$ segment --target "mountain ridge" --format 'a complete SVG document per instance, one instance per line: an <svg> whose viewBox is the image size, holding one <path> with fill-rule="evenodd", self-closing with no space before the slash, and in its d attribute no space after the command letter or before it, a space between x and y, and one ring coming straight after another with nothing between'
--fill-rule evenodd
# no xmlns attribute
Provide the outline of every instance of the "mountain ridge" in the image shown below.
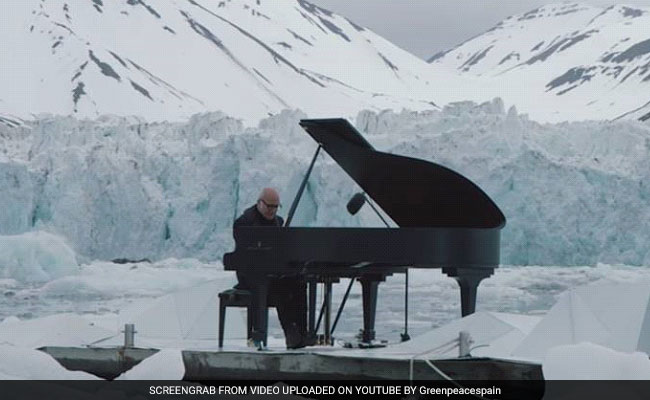
<svg viewBox="0 0 650 400"><path fill-rule="evenodd" d="M431 65L457 71L460 75L487 78L502 82L515 82L537 97L532 101L512 98L508 99L518 105L530 104L534 101L553 103L557 106L574 110L585 116L603 116L607 119L634 118L645 120L650 118L650 96L640 96L644 88L650 88L650 9L620 5L602 8L580 3L562 3L545 5L525 13L508 17L489 30L449 50L435 55L429 59ZM526 93L519 93L519 97L525 97Z"/></svg>
<svg viewBox="0 0 650 400"><path fill-rule="evenodd" d="M8 38L9 54L1 63L5 78L0 78L0 86L15 97L0 96L5 105L5 113L25 117L32 113L47 112L93 117L106 113L143 115L149 119L184 119L197 112L220 110L244 120L254 121L287 108L300 108L311 114L352 115L362 109L406 108L415 109L432 109L432 91L414 89L420 76L426 73L427 65L366 29L304 0L229 0L217 2L205 0L168 0L154 3L138 0L63 3L40 0L29 0L20 4L3 4L3 14L22 17L22 21L7 21L3 37ZM342 58L332 60L332 53Z"/></svg>
<svg viewBox="0 0 650 400"><path fill-rule="evenodd" d="M6 56L0 59L0 113L4 125L15 125L42 112L93 119L103 114L136 115L150 121L185 120L197 113L219 111L250 124L286 109L300 109L311 117L353 117L362 110L438 110L446 104L467 100L482 102L501 96L505 103L541 122L596 119L631 119L650 120L650 96L644 97L643 90L650 82L650 9L616 5L604 9L580 3L551 4L507 18L491 29L425 62L349 19L302 0L167 0L155 2L140 0L65 2L46 0L1 3L0 34Z"/></svg>

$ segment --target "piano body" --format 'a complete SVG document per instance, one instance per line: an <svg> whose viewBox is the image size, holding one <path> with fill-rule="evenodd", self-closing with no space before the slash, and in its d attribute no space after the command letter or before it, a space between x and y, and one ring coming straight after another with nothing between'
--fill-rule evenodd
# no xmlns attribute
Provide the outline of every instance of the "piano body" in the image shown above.
<svg viewBox="0 0 650 400"><path fill-rule="evenodd" d="M245 227L235 230L236 248L234 252L225 254L223 260L225 270L234 270L251 268L271 276L298 274L331 278L354 277L361 283L364 319L362 342L371 343L375 338L374 326L378 286L387 276L411 268L439 268L459 283L461 294L461 311L463 316L473 313L475 309L477 288L481 280L491 275L500 263L500 231L505 224L505 217L496 205L479 187L463 176L443 166L422 160L376 151L346 119L315 119L301 121L300 125L319 145L323 148L399 227L385 228L301 227ZM309 306L309 328L314 330L315 286L310 285ZM326 294L326 302L331 300L331 289ZM300 190L294 202L294 210L300 196ZM267 313L265 308L254 312ZM325 326L328 334L329 323L327 319Z"/></svg>

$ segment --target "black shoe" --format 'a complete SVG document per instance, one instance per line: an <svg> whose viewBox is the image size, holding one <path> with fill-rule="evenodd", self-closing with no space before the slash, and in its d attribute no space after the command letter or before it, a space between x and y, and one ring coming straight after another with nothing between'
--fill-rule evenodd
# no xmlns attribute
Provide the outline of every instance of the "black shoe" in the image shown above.
<svg viewBox="0 0 650 400"><path fill-rule="evenodd" d="M303 337L303 342L305 345L306 346L313 346L317 344L317 336L312 334L308 334Z"/></svg>
<svg viewBox="0 0 650 400"><path fill-rule="evenodd" d="M303 348L307 346L307 344L305 344L301 339L301 341L290 343L287 344L287 349L291 350Z"/></svg>
<svg viewBox="0 0 650 400"><path fill-rule="evenodd" d="M312 335L303 335L299 340L289 343L287 343L287 349L298 349L306 347L315 345L317 341L316 337Z"/></svg>
<svg viewBox="0 0 650 400"><path fill-rule="evenodd" d="M296 323L293 323L284 328L286 348L291 349L299 348L302 341L302 332Z"/></svg>
<svg viewBox="0 0 650 400"><path fill-rule="evenodd" d="M301 336L299 335L291 334L287 334L286 337L286 341L285 339L287 349L295 349L300 348L305 346L301 344L303 341Z"/></svg>
<svg viewBox="0 0 650 400"><path fill-rule="evenodd" d="M252 348L256 348L258 351L267 350L267 347L265 346L263 341L259 340L248 339L247 344L248 347Z"/></svg>

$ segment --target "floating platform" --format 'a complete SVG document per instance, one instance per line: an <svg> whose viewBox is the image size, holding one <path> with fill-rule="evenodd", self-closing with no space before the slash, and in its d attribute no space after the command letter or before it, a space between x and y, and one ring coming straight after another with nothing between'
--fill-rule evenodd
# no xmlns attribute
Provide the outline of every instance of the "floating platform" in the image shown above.
<svg viewBox="0 0 650 400"><path fill-rule="evenodd" d="M339 380L343 379L372 380L438 380L445 379L436 369L455 380L536 381L543 380L541 365L530 362L503 359L470 357L450 359L424 359L402 354L382 353L381 349L350 349L339 347L317 346L299 350L274 349L263 351L234 346L233 348L184 350L182 356L185 368L184 380L199 381L234 379L259 380ZM54 347L49 346L38 349L53 357L66 369L87 372L105 379L113 379L159 351L155 349L115 347L107 348L75 347Z"/></svg>

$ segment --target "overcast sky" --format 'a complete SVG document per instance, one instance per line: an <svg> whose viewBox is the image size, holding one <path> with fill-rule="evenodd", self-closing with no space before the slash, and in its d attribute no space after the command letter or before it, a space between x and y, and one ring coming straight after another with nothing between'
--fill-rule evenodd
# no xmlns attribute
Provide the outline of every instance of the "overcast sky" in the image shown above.
<svg viewBox="0 0 650 400"><path fill-rule="evenodd" d="M361 25L369 28L404 49L426 60L439 51L446 50L461 42L485 31L510 15L526 12L544 4L548 4L554 1L532 0L308 0L312 3L340 14ZM583 2L602 7L606 7L617 2L612 0L583 0ZM650 0L624 0L621 4L650 7Z"/></svg>

